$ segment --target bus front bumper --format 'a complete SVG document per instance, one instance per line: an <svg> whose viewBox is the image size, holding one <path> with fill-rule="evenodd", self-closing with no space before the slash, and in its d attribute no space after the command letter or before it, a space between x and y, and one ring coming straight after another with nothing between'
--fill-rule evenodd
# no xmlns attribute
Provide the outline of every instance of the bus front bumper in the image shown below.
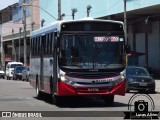
<svg viewBox="0 0 160 120"><path fill-rule="evenodd" d="M87 96L89 95L93 96L114 95L123 95L124 97L125 93L126 83L127 82L123 81L114 86L110 87L106 86L108 87L85 87L79 86L81 87L75 87L67 84L61 81L58 84L58 96Z"/></svg>

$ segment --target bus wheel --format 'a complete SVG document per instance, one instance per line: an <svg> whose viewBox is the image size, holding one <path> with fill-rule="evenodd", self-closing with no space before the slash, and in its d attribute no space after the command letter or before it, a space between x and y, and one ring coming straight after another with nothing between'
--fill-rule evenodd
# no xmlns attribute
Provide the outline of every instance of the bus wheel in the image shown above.
<svg viewBox="0 0 160 120"><path fill-rule="evenodd" d="M53 94L52 97L53 101L52 99L53 103L53 104L57 105L61 105L62 101L61 103L61 97L58 96Z"/></svg>
<svg viewBox="0 0 160 120"><path fill-rule="evenodd" d="M107 107L108 106L112 106L114 102L114 95L108 95L104 97L104 101Z"/></svg>
<svg viewBox="0 0 160 120"><path fill-rule="evenodd" d="M38 99L42 99L42 95L43 96L41 91L39 90L38 81L36 84L36 95Z"/></svg>

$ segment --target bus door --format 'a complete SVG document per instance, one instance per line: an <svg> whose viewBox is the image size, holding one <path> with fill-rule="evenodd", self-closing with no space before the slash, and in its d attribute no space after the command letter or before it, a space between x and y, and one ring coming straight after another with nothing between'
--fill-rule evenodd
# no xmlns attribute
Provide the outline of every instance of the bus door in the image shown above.
<svg viewBox="0 0 160 120"><path fill-rule="evenodd" d="M57 52L58 42L57 44L58 40L57 37L57 33L54 33L53 36L53 93L57 93L58 91L57 90L58 78L57 73L58 75L57 70L58 63L57 59L58 57L57 56Z"/></svg>
<svg viewBox="0 0 160 120"><path fill-rule="evenodd" d="M40 48L41 52L40 57L40 86L41 90L44 90L44 59L45 49L46 35L42 35L41 38L41 43Z"/></svg>

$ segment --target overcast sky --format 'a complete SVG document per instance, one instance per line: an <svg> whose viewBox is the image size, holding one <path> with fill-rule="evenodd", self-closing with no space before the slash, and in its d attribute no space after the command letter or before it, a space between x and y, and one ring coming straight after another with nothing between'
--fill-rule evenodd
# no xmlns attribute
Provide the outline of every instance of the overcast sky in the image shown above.
<svg viewBox="0 0 160 120"><path fill-rule="evenodd" d="M10 5L11 5L19 1L20 0L0 0L0 10L1 10L9 6Z"/></svg>

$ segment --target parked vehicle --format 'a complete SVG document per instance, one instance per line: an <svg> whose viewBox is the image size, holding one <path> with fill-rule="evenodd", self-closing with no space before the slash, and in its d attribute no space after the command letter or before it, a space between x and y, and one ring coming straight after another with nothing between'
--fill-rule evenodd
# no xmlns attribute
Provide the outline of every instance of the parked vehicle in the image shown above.
<svg viewBox="0 0 160 120"><path fill-rule="evenodd" d="M0 67L0 78L4 78L3 79L5 78L5 74L4 70Z"/></svg>
<svg viewBox="0 0 160 120"><path fill-rule="evenodd" d="M25 67L22 72L22 80L30 81L29 80L29 67Z"/></svg>
<svg viewBox="0 0 160 120"><path fill-rule="evenodd" d="M126 92L130 92L128 91L133 90L144 91L155 92L155 82L154 80L146 69L142 67L128 66L130 67L126 67L126 82L127 80L126 84L127 82L126 88Z"/></svg>
<svg viewBox="0 0 160 120"><path fill-rule="evenodd" d="M13 80L17 80L18 79L22 80L22 71L26 68L23 66L16 66L13 71L12 74L13 72Z"/></svg>
<svg viewBox="0 0 160 120"><path fill-rule="evenodd" d="M9 62L6 66L6 78L9 79L13 77L12 71L13 71L16 66L23 66L23 63L19 62Z"/></svg>

